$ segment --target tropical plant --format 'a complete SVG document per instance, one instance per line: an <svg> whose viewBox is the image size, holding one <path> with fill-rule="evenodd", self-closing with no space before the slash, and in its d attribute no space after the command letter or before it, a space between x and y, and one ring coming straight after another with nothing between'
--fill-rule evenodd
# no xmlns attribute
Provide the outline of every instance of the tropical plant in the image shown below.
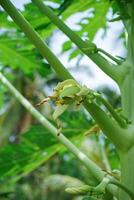
<svg viewBox="0 0 134 200"><path fill-rule="evenodd" d="M8 0L0 0L0 5L5 11L1 10L0 15L1 21L0 25L2 29L0 37L0 59L1 65L0 80L3 84L1 86L1 99L4 99L0 106L7 110L3 112L0 122L4 129L0 129L8 134L12 131L22 133L16 136L12 136L9 140L14 140L14 144L7 144L1 148L0 155L0 171L1 181L7 180L8 176L13 178L9 182L14 182L26 174L35 169L57 152L63 150L63 145L72 153L77 157L95 179L94 185L85 184L81 182L78 184L67 185L66 192L75 195L81 195L81 199L100 199L111 200L109 199L127 200L134 199L134 163L133 159L134 147L134 109L133 100L134 79L133 75L134 67L134 43L133 39L134 31L134 2L131 0L117 0L113 1L103 0L97 1L67 0L63 1L59 0L52 0L46 3L41 0L32 0L32 3L26 5L22 13L18 11L12 3ZM120 91L121 101L118 105L110 104L108 100L100 93L78 83L69 71L53 53L47 44L43 41L41 37L48 37L47 43L49 44L49 37L55 29L54 23L70 40L66 41L63 46L63 52L71 50L70 59L75 57L82 58L84 54L91 59L102 71L114 80L119 87ZM88 135L92 132L98 133L102 132L112 143L116 148L120 161L120 171L110 168L104 146L101 144L101 150L106 168L104 169L80 150L75 142L79 134L84 132ZM92 42L97 32L101 28L107 30L107 14L112 8L113 18L109 21L112 23L121 19L124 25L124 29L121 35L126 43L127 54L125 58L112 56L103 49L97 47L97 44ZM38 81L33 86L32 81L37 76L45 77L46 81L48 76L54 78L51 66L57 74L56 81L61 81L54 89L53 94L42 100L38 105L53 99L56 104L55 112L50 109L53 114L53 118L49 116L46 117L41 113L31 103L33 96L38 97ZM82 111L77 119L77 125L67 121L67 114L63 113L72 105L80 107L82 104L95 121L95 126ZM83 13L86 11L89 14L79 22L81 29L77 31L73 31L63 22L70 16L78 12ZM37 125L33 121L33 127L26 131L33 120L33 116L42 126ZM22 109L21 104L28 110L27 115L24 110L18 117L18 109ZM10 111L12 123L7 127L7 117ZM10 98L9 90L15 98ZM61 116L63 124L58 121ZM0 195L10 195L10 193L3 193ZM14 129L16 123L19 125ZM8 14L12 19L8 19ZM81 39L85 37L85 34L87 39ZM103 137L103 141L107 140ZM73 47L72 43L76 44ZM16 88L12 85L15 84ZM50 136L51 133L54 137Z"/></svg>

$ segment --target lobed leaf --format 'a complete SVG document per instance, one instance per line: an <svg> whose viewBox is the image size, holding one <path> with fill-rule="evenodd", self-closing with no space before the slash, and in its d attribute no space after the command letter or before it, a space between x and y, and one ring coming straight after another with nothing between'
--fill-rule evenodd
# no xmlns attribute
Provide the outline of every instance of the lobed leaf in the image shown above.
<svg viewBox="0 0 134 200"><path fill-rule="evenodd" d="M30 128L30 129L17 139L15 143L13 143L6 145L0 149L0 180L2 180L7 177L15 178L16 175L22 176L32 171L44 163L55 154L55 153L64 149L61 144L59 144L58 140L51 135L44 127L39 125L35 125ZM78 137L79 134L83 133L88 126L89 126L89 122L81 116L83 116L83 115L74 114L74 117L71 113L69 114L64 114L65 119L63 129L64 134L71 139Z"/></svg>

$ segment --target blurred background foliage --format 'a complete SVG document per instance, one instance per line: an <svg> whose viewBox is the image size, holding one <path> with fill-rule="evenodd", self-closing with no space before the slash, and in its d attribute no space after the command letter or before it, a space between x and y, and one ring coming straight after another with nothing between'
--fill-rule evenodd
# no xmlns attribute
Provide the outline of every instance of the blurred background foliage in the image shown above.
<svg viewBox="0 0 134 200"><path fill-rule="evenodd" d="M80 185L84 183L95 185L96 181L77 160L73 155L69 152L46 130L21 106L2 84L0 84L0 199L8 199L15 200L19 199L24 200L53 200L57 199L62 200L78 200L83 198L79 196L70 196L64 192L66 187L72 185ZM0 10L0 69L3 73L22 94L34 105L46 96L51 93L53 88L60 80L45 59L44 59L16 25L1 8ZM119 169L119 160L114 147L108 139L106 139L99 128L83 108L73 111L71 109L64 113L60 119L62 124L64 134L104 170ZM84 39L93 40L100 29L103 29L104 36L109 27L108 17L109 11L113 18L118 15L117 5L114 1L102 0L90 0L86 1L80 0L49 0L45 1L54 11L64 21L73 16L78 18L76 24L79 28L73 30ZM56 27L49 21L47 17L43 15L33 3L24 1L24 6L21 11L24 16L47 43L51 47L51 40L57 31ZM70 40L65 40L62 46L61 55L68 52L68 59L71 60L75 58L78 64L72 69L77 71L81 69L80 61L83 55ZM106 86L96 89L101 92L105 96L115 108L120 107L120 96L113 90ZM52 115L55 106L51 103L47 103L39 108L40 112L48 118L53 124ZM124 31L118 34L120 38L124 38ZM88 66L82 69L87 70Z"/></svg>

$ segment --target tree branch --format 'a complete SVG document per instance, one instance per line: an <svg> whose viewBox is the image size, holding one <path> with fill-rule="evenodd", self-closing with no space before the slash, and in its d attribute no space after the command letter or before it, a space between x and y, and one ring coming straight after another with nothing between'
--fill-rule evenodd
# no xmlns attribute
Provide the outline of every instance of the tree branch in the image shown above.
<svg viewBox="0 0 134 200"><path fill-rule="evenodd" d="M119 83L121 78L122 70L123 69L119 68L108 61L101 55L96 51L92 51L88 50L89 46L93 46L93 43L89 42L87 43L84 41L74 32L63 22L59 19L51 9L44 4L43 3L41 0L32 0L33 3L35 3L41 12L45 14L55 25L69 37L72 41L73 42L77 45L79 49L87 55L100 69L113 79L118 83Z"/></svg>
<svg viewBox="0 0 134 200"><path fill-rule="evenodd" d="M67 147L67 149L73 153L84 165L89 171L91 173L92 173L95 178L100 181L102 180L105 174L98 165L97 165L91 160L83 153L72 143L71 143L61 132L59 136L57 135L58 131L45 117L41 114L30 104L28 100L26 100L12 84L8 81L4 75L0 72L0 80L9 90L15 97L28 111L30 113L36 118L36 120L40 122L50 133L60 141L63 145ZM116 191L115 188L111 187L109 187L110 193L111 191L114 195L118 195L114 192Z"/></svg>

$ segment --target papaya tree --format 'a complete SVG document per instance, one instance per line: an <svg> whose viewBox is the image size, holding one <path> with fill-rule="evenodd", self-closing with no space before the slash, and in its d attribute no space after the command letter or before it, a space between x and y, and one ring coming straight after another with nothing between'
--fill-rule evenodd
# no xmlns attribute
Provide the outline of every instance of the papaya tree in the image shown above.
<svg viewBox="0 0 134 200"><path fill-rule="evenodd" d="M32 4L41 15L43 20L46 17L50 20L43 26L40 21L37 22L41 24L35 24L34 21L30 24L23 13L19 12L9 0L0 0L0 4L7 14L11 17L13 21L9 20L7 25L11 30L11 38L14 33L13 29L19 29L18 34L18 40L27 37L30 41L26 40L29 45L29 51L31 51L34 45L38 51L42 57L40 59L45 58L48 64L52 67L59 78L61 80L54 89L52 94L37 104L38 106L51 100L55 103L56 107L53 113L53 118L56 126L38 111L38 107L33 106L8 79L1 70L0 75L0 80L20 103L24 106L33 117L38 121L59 141L72 153L77 157L95 178L97 182L96 186L92 186L85 184L76 188L75 186L66 188L66 192L73 194L80 194L85 195L84 199L104 199L108 200L112 199L127 200L134 199L134 162L133 158L134 150L134 100L133 96L134 84L134 43L133 39L134 29L134 2L131 0L120 0L110 1L106 0L96 1L73 1L67 0L62 3L58 12L52 9L41 0L32 0ZM105 136L108 137L115 146L120 159L120 172L115 170L111 171L105 171L77 148L66 135L62 134L62 125L59 121L59 117L72 105L79 106L83 105L95 121L98 129L102 131ZM98 91L94 91L84 85L81 85L51 50L41 37L48 27L50 34L54 29L53 24L65 34L70 39L68 50L72 47L70 44L74 43L79 51L80 56L86 55L91 60L106 74L116 82L120 90L121 104L119 108L117 109L108 102ZM110 20L112 22L122 20L124 27L125 38L127 53L125 58L119 57L115 57L111 55L103 49L99 48L92 40L94 35L99 28L106 26L106 22L102 22L103 24L97 21L101 15L106 15L111 7L116 15L116 17ZM89 25L93 22L87 19L88 23L84 24L83 27L87 33L88 40L81 39L84 31L75 32L63 22L67 18L66 9L75 12L81 11L92 8L95 14L97 25L93 24L95 28ZM1 55L5 50L7 53L5 60L0 56L2 65L7 65L16 57L24 62L23 66L20 62L20 68L26 72L29 70L34 71L32 63L27 59L28 57L17 52L13 54L8 44L4 46L1 42ZM31 160L31 170L32 168L32 163L36 158L36 162L34 168L43 162L46 158L42 158L35 153ZM26 144L22 143L21 146L16 146L16 151L21 151L20 148L24 149ZM10 171L10 165L6 172L10 174L12 170L18 172L17 166ZM2 10L1 18L3 19L6 15ZM29 154L33 154L32 149L29 149ZM59 4L62 2L60 1L51 1ZM15 59L13 65L17 65ZM73 54L77 55L78 51ZM54 149L51 154L56 150ZM41 32L42 28L44 32ZM8 62L5 61L7 58Z"/></svg>

